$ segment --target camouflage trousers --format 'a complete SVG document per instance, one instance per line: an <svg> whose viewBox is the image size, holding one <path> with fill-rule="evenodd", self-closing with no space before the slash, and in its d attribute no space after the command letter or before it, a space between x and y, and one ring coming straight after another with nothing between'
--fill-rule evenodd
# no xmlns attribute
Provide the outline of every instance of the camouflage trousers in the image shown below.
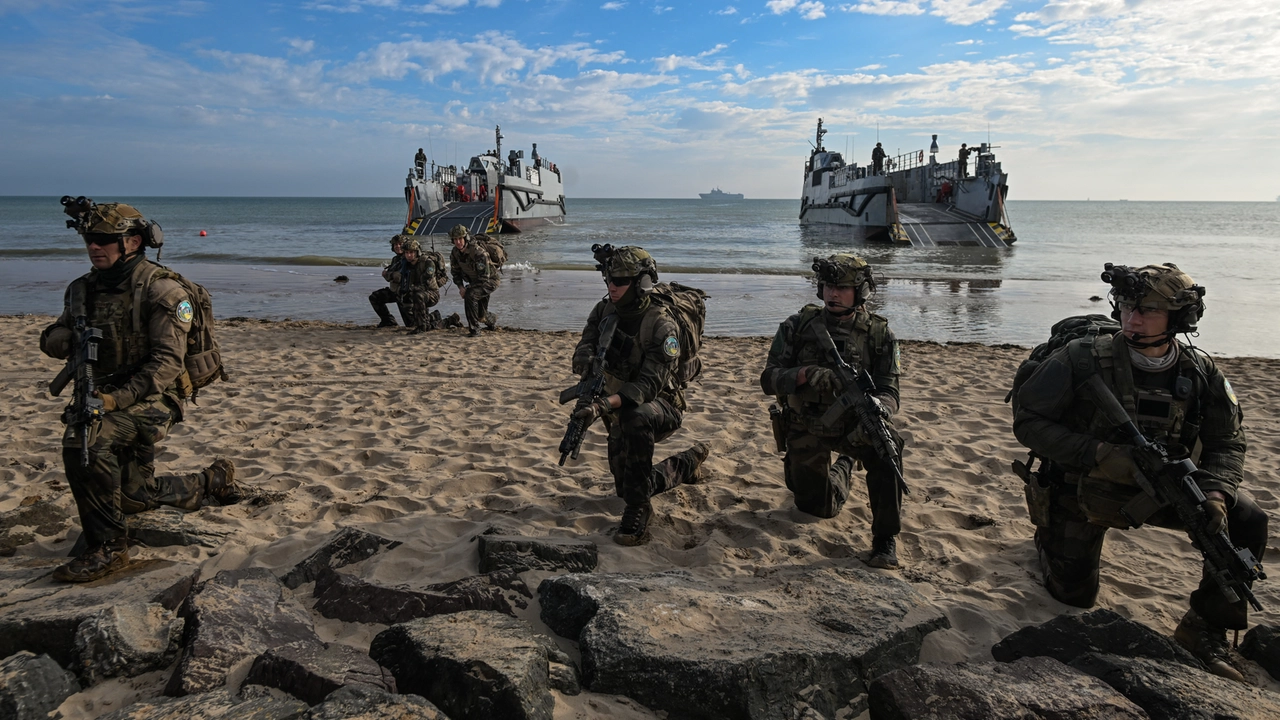
<svg viewBox="0 0 1280 720"><path fill-rule="evenodd" d="M634 407L621 409L605 419L608 430L608 448L610 469L615 482L615 493L629 504L640 504L689 480L694 470L683 458L671 456L654 466L653 459L656 443L666 439L682 426L682 412L666 400L660 398Z"/></svg>
<svg viewBox="0 0 1280 720"><path fill-rule="evenodd" d="M105 415L90 429L89 464L82 465L81 441L76 428L68 426L63 439L63 459L68 481L77 505L85 539L90 548L126 536L125 516L166 505L189 511L199 508L207 482L204 473L175 476L155 476L156 443L165 437L169 429L179 417L179 411L160 396Z"/></svg>
<svg viewBox="0 0 1280 720"><path fill-rule="evenodd" d="M382 321L395 320L388 309L387 304L395 304L403 322L408 325L405 309L400 305L400 301L397 293L389 288L384 287L374 291L369 297L370 302L375 312Z"/></svg>
<svg viewBox="0 0 1280 720"><path fill-rule="evenodd" d="M484 324L492 325L497 321L488 311L490 297L497 288L499 282L491 279L478 283L467 285L464 300L464 308L468 327L472 329L478 329L479 325Z"/></svg>
<svg viewBox="0 0 1280 720"><path fill-rule="evenodd" d="M433 320L429 309L439 303L439 290L420 288L411 290L400 298L400 305L405 325L420 329L435 329Z"/></svg>
<svg viewBox="0 0 1280 720"><path fill-rule="evenodd" d="M836 452L860 462L865 469L868 501L872 514L872 537L892 537L900 533L900 511L902 499L891 465L879 457L871 446L851 443L846 436L830 437L812 435L801 428L796 428L788 435L787 452L784 458L785 485L793 492L797 509L820 518L830 518L839 514L851 491L853 465L847 462L831 463L831 453ZM894 438L901 453L902 442L895 432Z"/></svg>
<svg viewBox="0 0 1280 720"><path fill-rule="evenodd" d="M1094 606L1100 586L1100 556L1108 528L1090 523L1078 505L1076 484L1058 482L1051 487L1048 527L1037 528L1035 538L1044 576L1044 584L1052 596L1065 604L1087 609ZM1202 573L1198 588L1190 594L1190 607L1211 625L1222 628L1242 630L1247 628L1247 604L1244 598L1232 604L1222 595L1215 582ZM1235 505L1228 511L1228 535L1236 546L1249 548L1260 562L1267 543L1268 518L1247 492L1239 491ZM1177 530L1186 528L1170 507L1158 511L1148 519L1146 524Z"/></svg>

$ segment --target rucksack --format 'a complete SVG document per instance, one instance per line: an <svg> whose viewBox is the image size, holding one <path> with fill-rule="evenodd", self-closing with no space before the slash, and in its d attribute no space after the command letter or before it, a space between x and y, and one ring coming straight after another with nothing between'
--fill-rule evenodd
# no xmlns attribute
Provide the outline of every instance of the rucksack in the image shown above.
<svg viewBox="0 0 1280 720"><path fill-rule="evenodd" d="M1026 359L1019 365L1011 388L1005 399L1005 403L1012 403L1015 415L1018 410L1017 393L1025 382L1048 356L1071 341L1091 335L1110 337L1121 330L1120 323L1107 315L1091 314L1080 316L1072 316L1059 321L1052 326L1049 339L1034 348Z"/></svg>
<svg viewBox="0 0 1280 720"><path fill-rule="evenodd" d="M701 347L706 314L705 299L711 296L701 290L674 282L656 284L648 295L652 301L666 308L677 325L680 348L679 366L676 373L676 380L682 389L701 374L702 365L698 354Z"/></svg>
<svg viewBox="0 0 1280 720"><path fill-rule="evenodd" d="M135 288L134 307L140 309L144 293L154 280L160 278L170 278L180 283L190 299L193 311L184 360L184 367L187 383L178 378L183 398L190 397L194 402L200 389L216 381L228 379L221 357L219 345L214 335L214 320L211 295L203 286L164 266L153 264L153 269Z"/></svg>
<svg viewBox="0 0 1280 720"><path fill-rule="evenodd" d="M423 250L423 256L429 259L434 263L437 288L445 287L449 280L449 276L445 266L445 261L442 254L434 250Z"/></svg>
<svg viewBox="0 0 1280 720"><path fill-rule="evenodd" d="M497 238L490 235L476 235L475 239L485 251L489 257L490 261L500 270L507 261L508 255L502 242Z"/></svg>

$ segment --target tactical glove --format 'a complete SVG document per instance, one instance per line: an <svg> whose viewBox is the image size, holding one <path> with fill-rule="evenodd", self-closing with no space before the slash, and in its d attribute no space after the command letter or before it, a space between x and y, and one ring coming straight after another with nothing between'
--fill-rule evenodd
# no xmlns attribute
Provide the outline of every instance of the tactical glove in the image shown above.
<svg viewBox="0 0 1280 720"><path fill-rule="evenodd" d="M114 397L108 393L98 393L98 397L102 401L104 412L111 412L116 410L118 406Z"/></svg>
<svg viewBox="0 0 1280 720"><path fill-rule="evenodd" d="M1226 530L1227 526L1227 508L1225 500L1216 496L1212 496L1207 498L1203 505L1205 512L1207 524L1206 528L1210 534L1216 534Z"/></svg>
<svg viewBox="0 0 1280 720"><path fill-rule="evenodd" d="M1105 478L1114 482L1129 485L1136 485L1136 477L1138 469L1132 458L1130 447L1101 442L1095 454L1097 465L1093 472L1093 476Z"/></svg>
<svg viewBox="0 0 1280 720"><path fill-rule="evenodd" d="M817 366L808 366L805 371L807 384L820 394L830 393L834 395L842 390L842 384L834 371L828 368Z"/></svg>
<svg viewBox="0 0 1280 720"><path fill-rule="evenodd" d="M572 370L573 374L580 376L584 375L590 367L590 358L584 357L574 357L572 361Z"/></svg>
<svg viewBox="0 0 1280 720"><path fill-rule="evenodd" d="M574 418L586 420L589 423L604 415L608 414L612 409L607 398L600 398L589 405L577 410L573 414Z"/></svg>

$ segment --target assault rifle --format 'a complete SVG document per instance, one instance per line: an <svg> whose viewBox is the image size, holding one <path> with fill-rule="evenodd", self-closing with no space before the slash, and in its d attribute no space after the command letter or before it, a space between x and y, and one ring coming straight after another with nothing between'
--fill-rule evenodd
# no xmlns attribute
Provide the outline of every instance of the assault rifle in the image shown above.
<svg viewBox="0 0 1280 720"><path fill-rule="evenodd" d="M880 406L872 400L876 389L874 381L864 367L852 368L841 356L825 326L820 323L815 323L820 344L836 367L835 371L845 390L822 417L821 422L829 427L852 409L861 428L870 440L877 455L892 468L898 488L905 494L910 494L901 470L901 458Z"/></svg>
<svg viewBox="0 0 1280 720"><path fill-rule="evenodd" d="M1138 470L1135 478L1142 491L1159 506L1170 505L1185 526L1193 544L1203 555L1205 570L1214 580L1228 601L1237 603L1242 595L1255 610L1261 611L1262 607L1249 587L1253 581L1267 578L1262 565L1248 548L1235 548L1225 530L1212 534L1207 530L1207 518L1203 505L1207 499L1192 477L1198 468L1188 459L1171 460L1165 447L1146 438L1130 418L1115 396L1095 372L1084 384L1108 422L1118 427L1129 436L1133 444L1130 451Z"/></svg>
<svg viewBox="0 0 1280 720"><path fill-rule="evenodd" d="M592 366L584 378L576 385L562 392L559 401L563 405L577 398L574 413L590 405L600 398L604 390L606 365L605 356L617 326L618 318L617 313L608 316L600 323L595 355L592 359ZM559 447L560 454L559 465L563 466L567 457L578 458L581 446L590 423L588 420L572 416Z"/></svg>
<svg viewBox="0 0 1280 720"><path fill-rule="evenodd" d="M64 367L49 385L51 396L58 397L72 379L75 383L72 402L67 408L63 416L68 425L76 428L81 440L82 466L88 467L91 424L105 413L103 402L95 393L94 367L98 360L98 345L103 336L101 329L89 327L85 307L85 291L83 282L74 282L71 288L71 309L74 319L74 348Z"/></svg>

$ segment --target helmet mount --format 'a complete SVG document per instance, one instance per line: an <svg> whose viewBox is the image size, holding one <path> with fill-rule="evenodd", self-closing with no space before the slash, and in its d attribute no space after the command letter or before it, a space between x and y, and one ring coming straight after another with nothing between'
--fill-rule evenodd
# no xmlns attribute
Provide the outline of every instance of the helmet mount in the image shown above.
<svg viewBox="0 0 1280 720"><path fill-rule="evenodd" d="M1109 295L1113 320L1121 320L1121 305L1131 306L1135 311L1162 310L1169 312L1166 331L1156 336L1124 337L1130 346L1141 349L1161 346L1169 342L1179 333L1194 334L1206 308L1203 299L1207 289L1197 284L1174 264L1150 265L1135 268L1106 262L1100 279L1112 286ZM1155 337L1151 341L1145 337Z"/></svg>
<svg viewBox="0 0 1280 720"><path fill-rule="evenodd" d="M849 253L839 253L826 258L814 257L811 267L817 286L817 297L825 302L824 291L826 286L855 288L855 297L853 305L849 311L861 306L873 295L877 288L877 284L872 274L871 267L861 258Z"/></svg>

